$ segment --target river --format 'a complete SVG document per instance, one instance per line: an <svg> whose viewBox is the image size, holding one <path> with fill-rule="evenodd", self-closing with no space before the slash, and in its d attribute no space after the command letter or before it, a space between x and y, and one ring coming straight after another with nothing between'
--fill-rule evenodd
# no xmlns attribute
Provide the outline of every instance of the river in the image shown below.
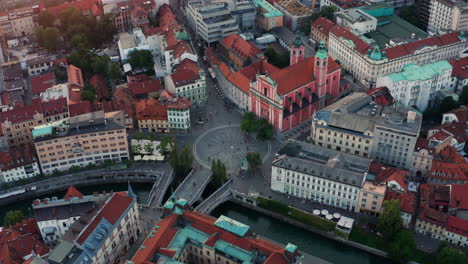
<svg viewBox="0 0 468 264"><path fill-rule="evenodd" d="M22 211L25 216L28 217L32 216L32 207L31 205L33 200L28 200L21 201L5 206L1 206L0 211L0 226L4 225L3 224L4 216L8 211L13 210L18 210ZM111 190L116 191L127 191L128 183L119 183L117 184L106 184L91 186L82 187L76 188L85 195L91 195L95 192L101 192L105 191L110 192ZM152 185L147 183L132 183L132 188L135 193L138 197L138 203L144 203L147 201ZM37 197L36 199L51 198L55 196L61 199L65 195L66 191L59 192L55 192L47 195Z"/></svg>
<svg viewBox="0 0 468 264"><path fill-rule="evenodd" d="M299 249L311 255L315 256L332 263L341 264L391 264L389 260L382 258L361 250L345 245L341 243L324 237L312 232L300 228L284 222L256 212L231 202L227 202L216 208L211 214L216 217L224 215L250 226L256 234L260 235L283 244L291 243L297 245Z"/></svg>

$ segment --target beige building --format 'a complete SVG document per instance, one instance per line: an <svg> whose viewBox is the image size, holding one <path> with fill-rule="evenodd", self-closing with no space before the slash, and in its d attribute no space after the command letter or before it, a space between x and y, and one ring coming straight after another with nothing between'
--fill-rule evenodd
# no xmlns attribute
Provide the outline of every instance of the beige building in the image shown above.
<svg viewBox="0 0 468 264"><path fill-rule="evenodd" d="M356 212L359 212L378 216L382 210L382 206L385 196L387 186L368 181L365 181L360 191L357 205Z"/></svg>
<svg viewBox="0 0 468 264"><path fill-rule="evenodd" d="M135 106L136 110L136 114L140 131L145 130L150 131L148 132L167 133L168 131L168 122L167 107L159 103L159 101L155 99L145 99L137 102Z"/></svg>
<svg viewBox="0 0 468 264"><path fill-rule="evenodd" d="M430 147L429 146L430 141L426 139L418 138L416 144L415 149L413 153L413 161L410 170L412 174L424 177L428 176L430 171L435 149Z"/></svg>
<svg viewBox="0 0 468 264"><path fill-rule="evenodd" d="M16 9L10 12L9 15L9 19L11 23L13 33L15 37L22 37L34 34L35 32L35 24L33 18L34 12L32 8L33 7L26 7L24 8Z"/></svg>
<svg viewBox="0 0 468 264"><path fill-rule="evenodd" d="M117 124L111 120L103 118L82 121L69 123L60 121L40 126L34 128L33 133L35 145L41 168L44 174L49 174L56 170L61 171L67 170L74 165L78 167L102 163L108 161L119 161L129 159L129 152L126 132L125 127Z"/></svg>
<svg viewBox="0 0 468 264"><path fill-rule="evenodd" d="M45 121L44 116L41 110L41 106L38 100L34 100L32 104L28 106L24 107L19 107L8 111L2 112L1 118L3 133L8 143L9 147L20 147L29 144L33 143L33 139L31 131L33 127L43 124Z"/></svg>
<svg viewBox="0 0 468 264"><path fill-rule="evenodd" d="M445 32L456 31L464 31L468 30L468 7L466 1L456 0L431 0L429 12L428 31L432 33L437 34Z"/></svg>

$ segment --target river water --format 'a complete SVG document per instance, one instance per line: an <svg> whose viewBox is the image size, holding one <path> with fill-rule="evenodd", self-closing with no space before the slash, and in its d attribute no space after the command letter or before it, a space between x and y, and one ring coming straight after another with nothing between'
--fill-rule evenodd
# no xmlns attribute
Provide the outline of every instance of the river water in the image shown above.
<svg viewBox="0 0 468 264"><path fill-rule="evenodd" d="M32 216L32 203L33 199L28 199L21 201L5 206L0 206L0 226L4 225L3 224L4 216L8 211L13 210L19 210L23 212L26 217ZM85 195L91 195L95 192L100 192L107 191L105 192L116 191L127 191L128 185L127 183L121 183L117 184L106 184L91 186L82 187L76 188ZM131 185L133 190L138 197L138 203L146 203L151 189L152 185L147 183L132 183ZM51 198L55 196L61 200L67 191L63 191L61 192L57 192L42 196L37 197L36 199Z"/></svg>
<svg viewBox="0 0 468 264"><path fill-rule="evenodd" d="M282 244L292 243L298 246L300 250L329 262L339 264L387 264L392 263L388 260L369 253L346 245L292 225L248 209L232 202L227 202L216 208L211 214L216 217L224 215L250 226L255 233L267 238L278 242Z"/></svg>

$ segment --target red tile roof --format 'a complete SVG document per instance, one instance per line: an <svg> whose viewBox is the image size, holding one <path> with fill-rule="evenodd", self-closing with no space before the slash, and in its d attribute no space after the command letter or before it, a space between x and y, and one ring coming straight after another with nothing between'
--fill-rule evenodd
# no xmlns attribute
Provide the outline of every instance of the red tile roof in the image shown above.
<svg viewBox="0 0 468 264"><path fill-rule="evenodd" d="M468 105L464 105L458 108L448 112L449 113L455 114L458 120L458 122L464 123L468 122ZM468 61L468 58L466 58L467 59ZM467 69L468 71L468 66Z"/></svg>
<svg viewBox="0 0 468 264"><path fill-rule="evenodd" d="M70 118L71 117L72 117L88 113L92 112L91 102L89 101L81 101L81 102L74 104L69 105Z"/></svg>
<svg viewBox="0 0 468 264"><path fill-rule="evenodd" d="M32 120L36 114L41 113L42 113L41 108L40 99L33 99L31 105L27 106L19 107L17 107L11 110L7 110L7 111L1 113L1 119L2 123L3 123L8 120L14 124Z"/></svg>
<svg viewBox="0 0 468 264"><path fill-rule="evenodd" d="M89 12L91 15L96 16L100 16L104 14L104 12L102 8L102 6L99 0L78 0L76 1L72 1L50 7L46 7L45 2L46 1L41 1L40 5L40 9L43 10L47 9L46 10L54 14L59 14L69 8L72 7L79 10L83 12Z"/></svg>
<svg viewBox="0 0 468 264"><path fill-rule="evenodd" d="M237 34L232 34L220 40L220 44L224 46L227 49L233 52L243 59L245 60L245 59L249 58L256 59L263 56L263 51L256 47L256 46L245 40Z"/></svg>
<svg viewBox="0 0 468 264"><path fill-rule="evenodd" d="M217 240L223 240L232 245L243 249L250 252L257 251L269 257L262 263L267 264L285 264L289 263L287 256L289 253L283 248L266 240L253 237L251 233L247 233L245 236L241 237L222 229L214 225L216 219L212 217L193 211L183 211L182 215L172 214L157 223L158 228L154 230L157 231L145 240L141 249L140 248L131 260L136 264L152 264L153 257L157 253L172 257L174 253L173 251L168 251L167 248L174 237L177 234L178 230L175 224L180 217L184 220L190 222L191 227L209 235L209 238L203 243L208 245L216 243ZM293 254L299 254L297 252Z"/></svg>
<svg viewBox="0 0 468 264"><path fill-rule="evenodd" d="M416 203L416 198L414 193L408 191L404 192L400 192L391 190L387 190L385 194L385 196L384 200L399 200L400 202L400 207L403 212L410 214L414 214Z"/></svg>
<svg viewBox="0 0 468 264"><path fill-rule="evenodd" d="M20 149L14 149L12 148L5 152L0 152L0 171L6 171L35 163L37 162L35 154L35 150L33 146L26 145Z"/></svg>
<svg viewBox="0 0 468 264"><path fill-rule="evenodd" d="M129 117L133 118L135 114L134 102L131 91L126 87L122 86L121 87L117 87L115 91L114 92L114 98L119 101L122 105L124 109L124 111L127 117Z"/></svg>
<svg viewBox="0 0 468 264"><path fill-rule="evenodd" d="M239 72L232 72L229 67L223 62L221 62L218 67L219 71L222 73L225 78L239 89L245 93L249 94L250 92L250 82L248 78L244 75Z"/></svg>
<svg viewBox="0 0 468 264"><path fill-rule="evenodd" d="M333 21L323 17L318 17L316 20L311 23L311 27L316 29L318 31L327 36L328 36L331 31L337 24L333 22Z"/></svg>
<svg viewBox="0 0 468 264"><path fill-rule="evenodd" d="M36 76L32 76L30 82L31 80L32 93L33 95L37 95L43 92L47 89L55 85L56 83L55 76L54 72L50 72L40 75Z"/></svg>
<svg viewBox="0 0 468 264"><path fill-rule="evenodd" d="M159 100L160 100L160 104L161 103L167 107L169 109L177 109L184 110L189 108L193 105L192 104L189 99L190 98L174 96L173 95L166 98L166 97L161 96ZM166 93L169 94L171 93Z"/></svg>
<svg viewBox="0 0 468 264"><path fill-rule="evenodd" d="M452 66L453 67L451 76L462 80L468 78L468 56L467 58L463 58L450 61L449 62Z"/></svg>
<svg viewBox="0 0 468 264"><path fill-rule="evenodd" d="M338 25L331 30L331 34L335 35L336 37L341 38L341 37L348 40L348 41L352 41L353 44L358 52L362 54L366 54L368 53L368 49L370 49L370 45L352 33L347 29L343 27Z"/></svg>
<svg viewBox="0 0 468 264"><path fill-rule="evenodd" d="M308 84L315 80L314 75L314 57L310 57L302 61L291 66L269 73L269 77L278 84L277 91L278 95L282 96L298 88ZM340 69L340 67L332 58L328 58L327 72L330 73Z"/></svg>
<svg viewBox="0 0 468 264"><path fill-rule="evenodd" d="M451 184L450 197L450 208L455 209L464 210L468 210L468 194L467 196L468 190L468 184L460 185L462 184L453 184L452 186Z"/></svg>
<svg viewBox="0 0 468 264"><path fill-rule="evenodd" d="M83 197L83 194L76 189L75 187L71 186L70 185L64 197L65 198L70 198L74 197L78 198Z"/></svg>
<svg viewBox="0 0 468 264"><path fill-rule="evenodd" d="M460 32L453 32L448 34L437 36L432 37L416 41L393 47L382 50L386 52L386 57L389 59L393 59L404 56L412 54L417 50L427 46L439 46L437 47L449 45L460 41L459 34L460 36Z"/></svg>
<svg viewBox="0 0 468 264"><path fill-rule="evenodd" d="M53 116L59 114L68 113L68 106L66 98L62 97L58 99L53 99L46 102L41 102L41 106L42 112L45 118L46 117Z"/></svg>
<svg viewBox="0 0 468 264"><path fill-rule="evenodd" d="M176 87L183 86L193 83L200 78L198 65L194 62L188 59L185 59L175 70L175 71L172 75L171 73L171 78L173 81Z"/></svg>
<svg viewBox="0 0 468 264"><path fill-rule="evenodd" d="M427 139L421 138L417 138L417 140L415 146L415 151L419 151L423 149L427 150L432 153L433 150L430 148L429 147L429 140Z"/></svg>
<svg viewBox="0 0 468 264"><path fill-rule="evenodd" d="M86 240L93 232L98 225L102 219L106 219L110 224L114 225L127 210L131 206L133 202L137 202L132 197L128 196L126 192L118 192L113 195L106 203L103 207L98 213L85 228L80 234L75 241L81 245L83 245Z"/></svg>
<svg viewBox="0 0 468 264"><path fill-rule="evenodd" d="M158 91L162 89L160 80L148 79L150 80L145 80L137 82L129 82L128 84L128 88L131 92L133 96L143 96L147 97L149 93L153 93Z"/></svg>
<svg viewBox="0 0 468 264"><path fill-rule="evenodd" d="M240 73L250 80L256 81L256 75L259 74L266 74L266 73L270 74L280 69L271 64L269 64L266 60L262 60L253 63L248 66L243 68L239 70Z"/></svg>
<svg viewBox="0 0 468 264"><path fill-rule="evenodd" d="M84 83L82 74L81 69L73 65L69 65L67 69L68 83L74 84L80 86L80 87L84 87Z"/></svg>
<svg viewBox="0 0 468 264"><path fill-rule="evenodd" d="M378 105L385 106L386 106L392 103L393 103L394 100L390 92L387 87L382 87L378 88L372 88L367 91L367 93L368 95L373 97L374 103L375 101Z"/></svg>
<svg viewBox="0 0 468 264"><path fill-rule="evenodd" d="M158 100L154 99L144 99L146 100L141 100L137 102L136 101L135 107L136 115L138 120L166 120L168 119L167 114L167 107L161 104Z"/></svg>
<svg viewBox="0 0 468 264"><path fill-rule="evenodd" d="M446 139L450 136L454 137L459 143L468 141L468 122L452 122L454 123L449 123L437 126L437 127L432 128L429 130L430 132L434 131L438 131L438 132L430 137L431 138L437 135L437 138L440 138L440 140ZM444 133L439 133L439 132L443 132Z"/></svg>
<svg viewBox="0 0 468 264"><path fill-rule="evenodd" d="M165 50L173 50L172 54L174 58L179 58L185 53L193 53L187 41L183 40L179 41L172 47Z"/></svg>
<svg viewBox="0 0 468 264"><path fill-rule="evenodd" d="M439 131L429 137L429 139L434 140L440 141L444 141L450 138L451 136L451 135L443 131Z"/></svg>
<svg viewBox="0 0 468 264"><path fill-rule="evenodd" d="M98 74L94 74L89 80L89 84L90 84L95 87L96 91L96 96L98 100L106 99L109 98L109 93L105 78L102 75Z"/></svg>
<svg viewBox="0 0 468 264"><path fill-rule="evenodd" d="M70 84L69 86L68 84L69 92L69 105L80 103L82 99L82 96L83 88L74 84Z"/></svg>
<svg viewBox="0 0 468 264"><path fill-rule="evenodd" d="M61 57L63 58L59 58L52 61L53 65L56 66L67 66L68 64L67 58L65 57Z"/></svg>
<svg viewBox="0 0 468 264"><path fill-rule="evenodd" d="M31 218L8 228L5 228L0 231L0 263L16 264L20 264L24 262L24 257L34 252L36 255L43 256L49 253L49 249L42 241L38 231L36 221Z"/></svg>
<svg viewBox="0 0 468 264"><path fill-rule="evenodd" d="M454 216L449 216L448 218L447 225L446 227L447 231L461 235L466 237L468 233L468 220L464 220L460 218L458 218Z"/></svg>

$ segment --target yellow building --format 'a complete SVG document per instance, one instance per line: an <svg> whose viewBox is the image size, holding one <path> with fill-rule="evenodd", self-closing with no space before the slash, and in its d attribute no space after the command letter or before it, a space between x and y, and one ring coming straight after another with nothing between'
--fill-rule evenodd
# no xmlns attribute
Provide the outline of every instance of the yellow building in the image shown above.
<svg viewBox="0 0 468 264"><path fill-rule="evenodd" d="M361 188L356 209L356 212L359 212L377 216L380 214L385 196L387 186L374 183L375 182L365 181L362 188Z"/></svg>

